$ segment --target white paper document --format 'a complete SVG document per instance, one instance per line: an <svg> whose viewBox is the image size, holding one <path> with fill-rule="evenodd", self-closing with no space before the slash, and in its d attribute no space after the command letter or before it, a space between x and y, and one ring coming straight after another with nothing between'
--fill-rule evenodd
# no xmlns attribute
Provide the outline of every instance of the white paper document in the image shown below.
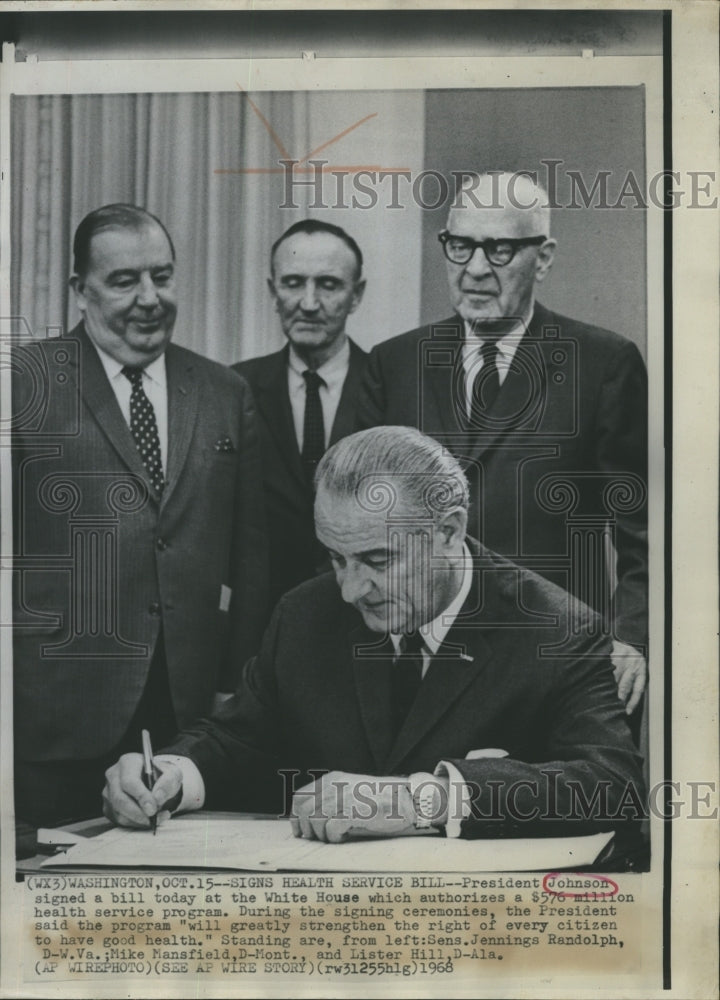
<svg viewBox="0 0 720 1000"><path fill-rule="evenodd" d="M148 830L114 829L74 845L65 853L48 858L42 866L95 866L167 868L218 868L266 871L299 870L322 871L430 872L550 870L592 864L609 842L613 833L573 837L533 839L457 840L434 835L382 839L354 840L340 845L294 838L288 820L250 820L195 816L177 818L159 827L155 836Z"/></svg>

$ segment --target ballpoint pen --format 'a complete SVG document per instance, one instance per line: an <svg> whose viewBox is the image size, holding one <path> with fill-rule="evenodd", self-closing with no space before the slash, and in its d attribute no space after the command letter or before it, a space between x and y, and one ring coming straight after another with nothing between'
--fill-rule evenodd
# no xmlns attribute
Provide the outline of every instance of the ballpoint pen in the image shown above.
<svg viewBox="0 0 720 1000"><path fill-rule="evenodd" d="M152 790L156 781L159 776L159 772L154 762L149 731L143 728L142 733L143 772L142 776L145 784L148 790ZM157 829L157 813L150 818L150 826L155 836Z"/></svg>

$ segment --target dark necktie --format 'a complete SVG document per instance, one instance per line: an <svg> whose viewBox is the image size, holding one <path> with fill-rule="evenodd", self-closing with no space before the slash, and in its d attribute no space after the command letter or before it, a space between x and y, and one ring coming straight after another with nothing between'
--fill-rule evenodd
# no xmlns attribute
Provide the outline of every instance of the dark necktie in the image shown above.
<svg viewBox="0 0 720 1000"><path fill-rule="evenodd" d="M324 379L315 372L310 370L304 370L303 375L306 385L306 393L304 417L302 459L309 481L312 482L317 465L325 451L325 433L322 406L319 391L321 385L325 385Z"/></svg>
<svg viewBox="0 0 720 1000"><path fill-rule="evenodd" d="M470 422L472 426L486 426L488 413L495 401L500 390L499 372L497 366L497 360L498 350L497 341L488 340L483 342L479 352L482 362L482 368L476 373L473 383L469 386L470 400Z"/></svg>
<svg viewBox="0 0 720 1000"><path fill-rule="evenodd" d="M157 496L162 494L164 483L159 437L155 412L153 407L142 386L143 368L125 366L121 373L130 381L132 388L130 400L130 429L143 462Z"/></svg>
<svg viewBox="0 0 720 1000"><path fill-rule="evenodd" d="M418 631L402 636L400 642L400 654L396 659L392 668L391 694L394 731L398 733L417 695L422 681L423 661L422 653L425 645L422 637Z"/></svg>

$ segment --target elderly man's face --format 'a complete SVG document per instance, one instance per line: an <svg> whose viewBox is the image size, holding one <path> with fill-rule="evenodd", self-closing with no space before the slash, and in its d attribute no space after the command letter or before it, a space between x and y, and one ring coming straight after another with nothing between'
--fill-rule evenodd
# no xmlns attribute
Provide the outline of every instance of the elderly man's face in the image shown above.
<svg viewBox="0 0 720 1000"><path fill-rule="evenodd" d="M284 333L301 355L307 352L326 352L330 357L334 346L340 347L347 319L360 303L366 283L357 274L357 261L351 249L340 239L330 233L319 232L314 234L297 233L289 237L280 244L274 257L272 278L267 281L275 302Z"/></svg>
<svg viewBox="0 0 720 1000"><path fill-rule="evenodd" d="M369 629L378 632L409 633L438 615L454 596L448 559L461 551L464 532L446 533L438 524L413 522L411 518L402 518L407 523L400 524L401 506L393 510L393 521L389 522L386 511L365 509L355 497L339 496L320 485L314 506L317 538L328 551L343 599L357 608Z"/></svg>
<svg viewBox="0 0 720 1000"><path fill-rule="evenodd" d="M552 263L554 241L548 241L546 245L520 247L511 262L501 267L490 264L481 247L476 249L471 259L465 264L446 263L451 302L458 314L468 321L484 324L507 318L522 319L530 312L536 280L542 282ZM469 237L478 242L488 239L517 238L548 235L539 230L534 212L508 205L504 208L480 208L474 207L456 208L450 212L447 228L451 235Z"/></svg>
<svg viewBox="0 0 720 1000"><path fill-rule="evenodd" d="M72 283L89 335L99 347L123 365L146 366L162 353L172 335L176 314L174 263L168 239L160 227L153 223L138 229L113 228L101 231L91 239L87 274L73 277Z"/></svg>

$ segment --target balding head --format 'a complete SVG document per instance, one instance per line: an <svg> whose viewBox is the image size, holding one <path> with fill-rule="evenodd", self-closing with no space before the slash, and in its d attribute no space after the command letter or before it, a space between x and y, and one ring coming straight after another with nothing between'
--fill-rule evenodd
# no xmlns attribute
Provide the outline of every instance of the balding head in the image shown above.
<svg viewBox="0 0 720 1000"><path fill-rule="evenodd" d="M547 192L533 177L526 173L501 172L467 176L454 201L448 217L448 229L452 232L451 222L460 214L470 211L486 210L503 215L504 221L518 236L539 235L550 236L551 217Z"/></svg>
<svg viewBox="0 0 720 1000"><path fill-rule="evenodd" d="M543 242L531 244L512 244L510 260L504 265L491 262L481 248L476 248L468 261L459 263L446 260L451 301L457 312L465 319L487 329L497 325L501 334L504 320L510 323L528 319L533 307L535 284L544 280L552 265L556 242L550 238L550 215L547 193L527 174L503 172L469 177L456 197L448 217L447 230L449 234L478 243L489 241L488 248L492 253L493 245L504 240L514 241L545 237ZM452 252L452 243L446 246L446 255Z"/></svg>

